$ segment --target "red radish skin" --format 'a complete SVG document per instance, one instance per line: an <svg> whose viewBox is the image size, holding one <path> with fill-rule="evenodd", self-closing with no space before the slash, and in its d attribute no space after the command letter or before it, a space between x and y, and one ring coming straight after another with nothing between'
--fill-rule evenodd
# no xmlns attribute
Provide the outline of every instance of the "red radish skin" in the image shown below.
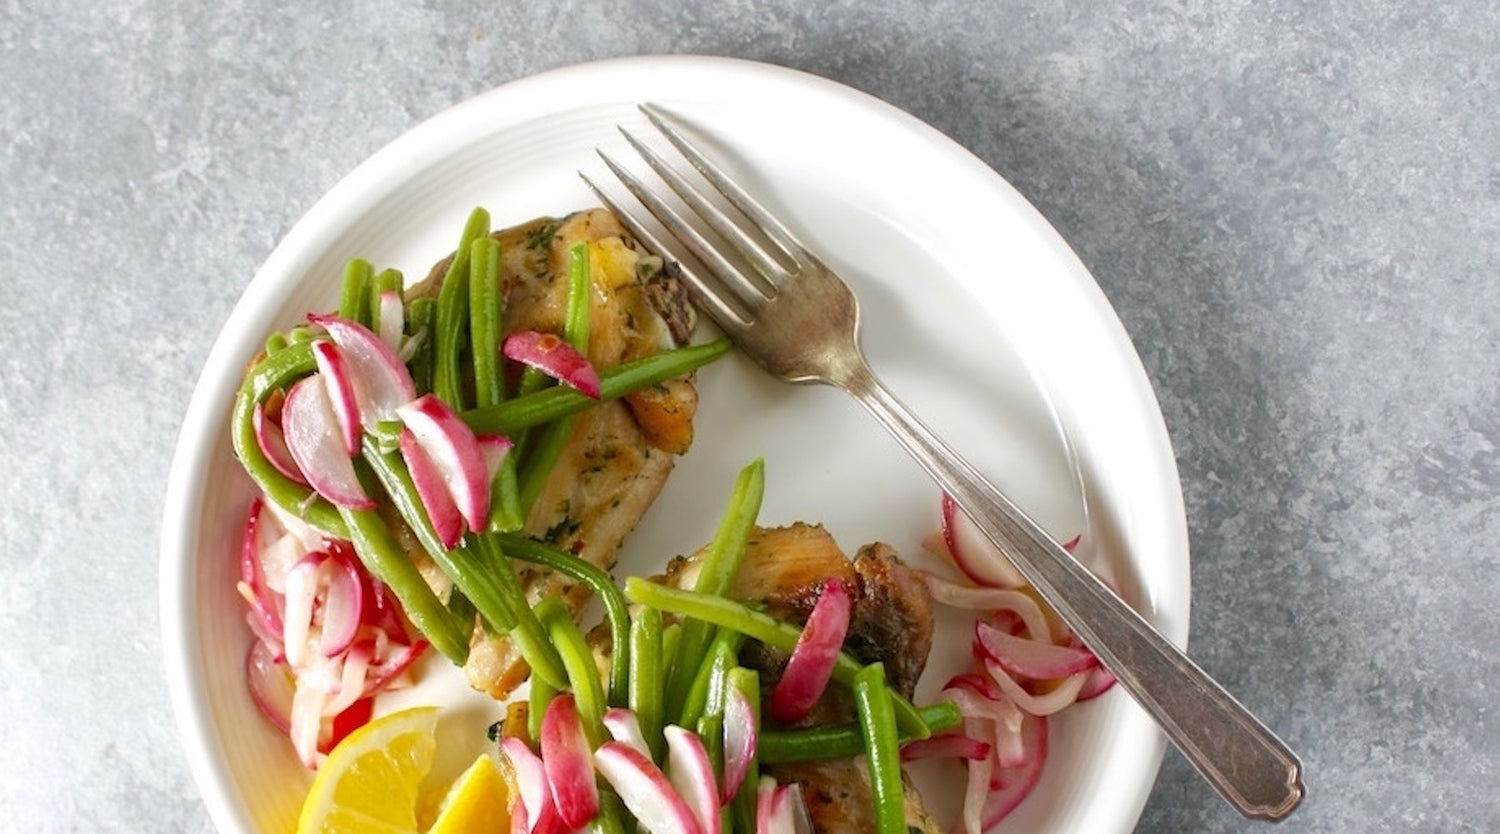
<svg viewBox="0 0 1500 834"><path fill-rule="evenodd" d="M489 504L489 480L484 454L474 433L443 400L430 393L395 409L397 414L436 467L468 529L478 532L483 530L488 520Z"/></svg>
<svg viewBox="0 0 1500 834"><path fill-rule="evenodd" d="M318 375L327 387L330 404L348 455L352 457L359 452L361 433L359 410L354 384L342 355L336 346L327 341L318 340L313 342L310 347L319 371Z"/></svg>
<svg viewBox="0 0 1500 834"><path fill-rule="evenodd" d="M465 522L456 505L441 472L410 430L404 428L400 434L398 444L399 451L412 479L420 500L436 535L445 548L452 549L459 544L464 533Z"/></svg>
<svg viewBox="0 0 1500 834"><path fill-rule="evenodd" d="M910 742L901 747L901 761L910 762L933 758L953 758L971 760L981 759L990 755L991 747L989 743L976 739L962 733L946 733Z"/></svg>
<svg viewBox="0 0 1500 834"><path fill-rule="evenodd" d="M567 829L581 828L598 814L599 798L591 765L590 747L573 695L566 693L554 697L548 704L542 720L540 744L543 765L554 804Z"/></svg>
<svg viewBox="0 0 1500 834"><path fill-rule="evenodd" d="M324 383L316 376L309 376L295 383L287 394L282 409L282 425L288 448L299 469L316 492L338 506L360 510L373 509L376 505L365 492L357 476L340 434Z"/></svg>
<svg viewBox="0 0 1500 834"><path fill-rule="evenodd" d="M594 764L644 830L654 834L703 834L691 808L651 760L627 744L612 741L602 744L594 755Z"/></svg>
<svg viewBox="0 0 1500 834"><path fill-rule="evenodd" d="M592 398L598 399L600 395L600 381L596 370L585 356L570 344L555 334L535 331L520 331L507 336L502 344L502 353L508 358L536 368Z"/></svg>
<svg viewBox="0 0 1500 834"><path fill-rule="evenodd" d="M542 822L550 816L555 816L552 797L543 761L519 738L508 736L502 738L499 743L500 750L507 758L515 775L518 795L512 822L519 820L520 825L513 825L514 832L534 832L543 828Z"/></svg>
<svg viewBox="0 0 1500 834"><path fill-rule="evenodd" d="M346 553L331 551L323 566L323 584L319 646L319 650L324 657L331 658L347 651L354 641L363 620L364 588L359 569Z"/></svg>
<svg viewBox="0 0 1500 834"><path fill-rule="evenodd" d="M1085 650L1056 644L1046 641L1017 636L1000 629L983 620L976 620L975 627L977 647L982 650L986 658L992 660L1015 676L1037 680L1057 679L1090 669L1098 665L1097 657Z"/></svg>
<svg viewBox="0 0 1500 834"><path fill-rule="evenodd" d="M258 448L277 471L294 482L306 486L307 482L288 449L280 426L268 416L262 403L256 403L252 413L252 426Z"/></svg>
<svg viewBox="0 0 1500 834"><path fill-rule="evenodd" d="M362 425L366 431L371 431L378 423L396 419L396 409L417 397L415 385L408 370L395 351L371 331L357 322L336 316L308 315L309 322L324 328L342 355L355 389Z"/></svg>
<svg viewBox="0 0 1500 834"><path fill-rule="evenodd" d="M941 506L944 539L956 566L977 584L996 588L1016 588L1025 585L1026 581L1010 560L999 551L946 492L942 497Z"/></svg>
<svg viewBox="0 0 1500 834"><path fill-rule="evenodd" d="M772 692L768 708L772 718L781 723L794 724L807 716L826 688L847 632L852 605L851 597L841 582L830 578L825 582L820 595L800 635L783 673Z"/></svg>

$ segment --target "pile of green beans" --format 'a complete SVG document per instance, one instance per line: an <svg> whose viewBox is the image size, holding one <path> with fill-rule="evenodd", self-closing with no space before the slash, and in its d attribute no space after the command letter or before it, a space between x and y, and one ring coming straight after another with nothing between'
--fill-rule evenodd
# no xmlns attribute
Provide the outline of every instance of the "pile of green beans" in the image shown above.
<svg viewBox="0 0 1500 834"><path fill-rule="evenodd" d="M399 426L367 433L354 463L368 494L388 511L339 508L275 468L258 446L254 425L256 410L317 369L309 345L317 333L303 323L267 339L265 352L247 372L234 401L231 436L236 457L267 499L332 537L349 540L366 568L392 591L415 626L434 648L458 665L467 659L470 635L476 622L489 633L509 636L538 679L557 689L569 686L566 665L550 633L532 607L511 564L512 554L572 577L606 599L618 652L628 652L629 618L609 576L581 560L518 535L530 507L567 440L571 418L599 402L536 373L526 375L515 394L506 391L502 357L504 300L499 269L501 252L483 208L471 212L436 298L415 299L405 304L406 361L419 393L441 396L478 434L503 434L520 443L504 460L491 487L491 511L485 531L469 533L455 549L442 546L394 443ZM723 339L650 355L601 372L601 400L614 399L692 372L728 353L730 344ZM376 271L369 262L356 258L345 267L338 314L378 332L382 293L402 291L404 277L395 270ZM589 338L590 263L585 243L570 249L565 339L584 350ZM400 526L410 533L453 584L447 601L430 588L400 544ZM609 697L624 703L628 684L624 670L611 682Z"/></svg>

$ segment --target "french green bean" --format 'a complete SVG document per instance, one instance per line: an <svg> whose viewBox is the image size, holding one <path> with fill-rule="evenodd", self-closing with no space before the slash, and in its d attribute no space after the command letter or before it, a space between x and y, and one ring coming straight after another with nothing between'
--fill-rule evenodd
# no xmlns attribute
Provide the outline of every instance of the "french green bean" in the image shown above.
<svg viewBox="0 0 1500 834"><path fill-rule="evenodd" d="M891 694L886 682L883 664L878 662L863 667L854 677L853 690L860 724L865 742L865 760L869 772L878 834L907 834L897 727Z"/></svg>

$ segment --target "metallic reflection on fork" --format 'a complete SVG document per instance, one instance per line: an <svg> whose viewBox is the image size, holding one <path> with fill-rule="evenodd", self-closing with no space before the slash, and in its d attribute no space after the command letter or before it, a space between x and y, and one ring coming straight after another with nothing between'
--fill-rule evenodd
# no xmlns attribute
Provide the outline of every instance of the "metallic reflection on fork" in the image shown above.
<svg viewBox="0 0 1500 834"><path fill-rule="evenodd" d="M633 149L677 197L671 201L601 151L605 164L676 242L702 263L707 276L685 267L682 273L697 305L763 370L785 382L829 384L850 394L883 425L1017 567L1219 793L1246 817L1277 821L1292 812L1303 797L1301 765L1292 751L1211 678L1078 563L1060 545L903 406L876 378L858 348L858 305L851 288L688 139L680 125L659 108L647 105L641 111L713 190L705 192L651 146L622 130ZM673 249L657 230L585 176L595 192L648 247L665 254ZM714 191L755 228L749 232L715 203ZM698 229L706 225L719 244Z"/></svg>

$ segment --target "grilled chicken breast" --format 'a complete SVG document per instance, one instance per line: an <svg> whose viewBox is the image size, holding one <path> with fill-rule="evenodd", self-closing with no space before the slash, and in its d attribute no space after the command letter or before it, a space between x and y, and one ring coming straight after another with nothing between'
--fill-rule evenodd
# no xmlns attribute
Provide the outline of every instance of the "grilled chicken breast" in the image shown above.
<svg viewBox="0 0 1500 834"><path fill-rule="evenodd" d="M494 233L501 246L501 274L504 297L503 326L506 333L528 330L561 333L567 309L569 249L580 240L589 246L592 287L588 357L598 370L686 343L693 326L693 312L681 287L657 259L638 247L611 212L591 209L560 218L542 218ZM575 554L606 570L613 566L621 543L657 497L678 456L690 446L698 393L690 380L675 380L616 401L603 402L574 418L570 439L526 520L524 533ZM476 627L465 672L471 685L502 700L527 677L528 669L508 639L492 637ZM532 601L558 596L577 614L587 600L587 589L548 571L524 570L521 578ZM414 295L436 295L452 257L435 265L427 280L412 289Z"/></svg>
<svg viewBox="0 0 1500 834"><path fill-rule="evenodd" d="M839 579L855 599L844 649L864 663L883 662L893 688L910 698L925 667L934 632L931 595L890 546L878 542L862 547L851 562L823 526L801 523L783 527L756 529L729 595L741 601L760 604L771 617L800 624L808 618L826 578ZM820 834L862 834L876 828L867 766L859 757L814 762L784 763L767 769L781 783L799 782L816 831ZM831 685L803 726L848 722L856 718L851 695L842 687ZM741 652L741 662L761 671L767 692L774 687L787 660L784 654L752 642ZM927 813L915 788L908 781L905 789L908 830L936 834L942 830ZM701 556L675 558L668 566L663 582L689 588L695 581Z"/></svg>

